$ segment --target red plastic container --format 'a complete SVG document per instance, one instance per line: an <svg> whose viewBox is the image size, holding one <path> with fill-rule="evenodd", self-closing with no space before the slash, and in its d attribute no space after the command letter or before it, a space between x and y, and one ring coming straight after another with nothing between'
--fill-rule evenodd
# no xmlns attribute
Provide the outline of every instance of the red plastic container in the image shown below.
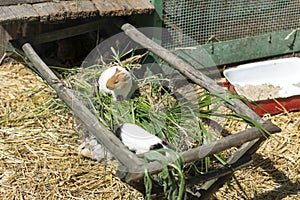
<svg viewBox="0 0 300 200"><path fill-rule="evenodd" d="M261 116L268 113L271 114L276 114L287 111L295 111L300 110L300 58L286 58L282 59L272 60L241 65L235 68L224 70L224 75L228 82L228 89L236 93L237 94L242 95L249 99L248 96L251 96L251 94L247 94L247 91L238 89L251 85L254 90L257 85L257 91L260 85L274 85L275 91L277 88L276 94L274 98L256 99L252 97L250 103L247 103L248 106L254 110L257 114ZM267 90L264 96L268 96L267 92L271 92ZM256 92L252 90L250 93Z"/></svg>
<svg viewBox="0 0 300 200"><path fill-rule="evenodd" d="M247 102L245 103L260 116L262 116L266 114L278 114L287 111L296 111L300 110L300 95L290 97L286 98L282 98L270 99L258 101L250 102L251 103ZM237 94L238 94L232 85L229 82L228 87L228 89L233 92Z"/></svg>

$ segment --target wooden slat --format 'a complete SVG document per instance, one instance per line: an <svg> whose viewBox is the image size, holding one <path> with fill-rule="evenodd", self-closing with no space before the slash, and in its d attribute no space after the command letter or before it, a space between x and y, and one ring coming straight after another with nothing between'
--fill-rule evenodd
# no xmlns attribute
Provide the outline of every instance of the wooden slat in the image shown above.
<svg viewBox="0 0 300 200"><path fill-rule="evenodd" d="M9 7L14 14L15 14L17 22L18 21L29 21L38 20L39 16L37 12L35 11L31 5L27 4L22 4L24 5L19 5L9 6Z"/></svg>
<svg viewBox="0 0 300 200"><path fill-rule="evenodd" d="M40 16L40 20L41 22L48 21L61 21L69 18L76 19L74 18L85 17L83 18L88 17L94 16L96 15L98 11L97 10L91 2L87 0L88 1L61 1L58 3L51 2L35 4L34 3L33 7L37 12Z"/></svg>
<svg viewBox="0 0 300 200"><path fill-rule="evenodd" d="M54 0L0 0L0 6L16 5L19 4L30 4L44 2L50 2Z"/></svg>
<svg viewBox="0 0 300 200"><path fill-rule="evenodd" d="M34 4L33 7L36 10L40 17L40 21L42 22L49 21L56 21L56 20L60 21L64 19L65 19L65 10L62 4L55 3L49 2L51 3L42 3Z"/></svg>
<svg viewBox="0 0 300 200"><path fill-rule="evenodd" d="M8 6L6 7L0 7L0 22L1 24L6 23L12 21L14 20L12 19L16 19L16 17L9 7Z"/></svg>
<svg viewBox="0 0 300 200"><path fill-rule="evenodd" d="M154 10L154 6L151 4L149 0L92 0L96 7L98 9L101 16L124 16L134 14L139 14L150 13Z"/></svg>
<svg viewBox="0 0 300 200"><path fill-rule="evenodd" d="M24 4L22 5L4 6L0 7L0 24L10 23L16 21L29 21L38 20L39 16L35 10L33 9L31 5L27 4Z"/></svg>
<svg viewBox="0 0 300 200"><path fill-rule="evenodd" d="M98 15L98 11L94 5L91 1L87 0L88 1L78 1L77 3L75 2L66 2L68 1L61 2L67 12L67 18L71 19L84 18L93 17L97 15Z"/></svg>
<svg viewBox="0 0 300 200"><path fill-rule="evenodd" d="M77 0L67 0L63 1L53 0L14 0L10 1L4 0L0 0L0 20L0 24L11 23L17 21L26 21L39 20L42 22L57 22L62 21L68 19L72 19L93 17L98 15L103 16L125 16L133 14L141 14L150 13L154 11L154 7L149 0ZM28 4L12 5L17 3L26 3ZM8 6L1 6L2 5L10 5Z"/></svg>

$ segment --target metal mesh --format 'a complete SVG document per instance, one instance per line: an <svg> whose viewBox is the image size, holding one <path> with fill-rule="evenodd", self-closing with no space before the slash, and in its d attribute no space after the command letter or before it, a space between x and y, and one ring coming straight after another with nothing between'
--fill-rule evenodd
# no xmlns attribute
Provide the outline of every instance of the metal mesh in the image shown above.
<svg viewBox="0 0 300 200"><path fill-rule="evenodd" d="M218 0L214 1L200 0L163 0L163 20L168 31L168 34L164 33L162 40L164 46L169 48L176 47L182 47L193 46L197 44L204 44L214 35L218 39L222 41L230 40L248 37L266 33L292 29L299 27L300 23L300 0L242 0L238 1L234 0Z"/></svg>

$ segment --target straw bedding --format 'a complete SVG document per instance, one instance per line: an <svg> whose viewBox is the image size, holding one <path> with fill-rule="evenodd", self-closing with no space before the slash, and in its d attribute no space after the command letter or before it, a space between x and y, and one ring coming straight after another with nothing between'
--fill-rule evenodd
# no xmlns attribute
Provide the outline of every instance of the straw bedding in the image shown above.
<svg viewBox="0 0 300 200"><path fill-rule="evenodd" d="M51 89L44 84L41 79L32 74L31 71L18 64L9 64L0 67L0 79L1 83L0 94L0 121L1 125L0 134L0 195L1 199L99 199L136 199L142 195L140 194L122 182L114 175L115 171L112 162L106 165L85 159L77 154L78 141L78 135L74 128L73 118L68 108L64 106Z"/></svg>
<svg viewBox="0 0 300 200"><path fill-rule="evenodd" d="M300 149L299 145L300 139L300 112L294 112L292 113L284 113L274 116L265 116L265 118L271 119L272 122L282 128L282 132L275 134L273 138L268 139L253 156L254 162L250 167L237 171L235 175L240 184L240 189L234 180L224 185L216 195L220 199L259 199L263 200L274 199L300 199Z"/></svg>
<svg viewBox="0 0 300 200"><path fill-rule="evenodd" d="M135 190L119 180L115 175L115 163L98 163L84 158L77 154L78 140L78 134L74 127L73 117L69 110L57 97L53 91L43 81L22 65L17 63L8 63L0 67L0 79L1 83L0 92L0 182L0 199L142 199L142 195ZM299 145L300 137L300 112L286 113L274 116L265 116L283 129L281 133L276 134L275 137L265 142L254 156L254 162L252 166L238 171L235 174L239 184L233 179L222 187L214 196L218 199L300 199L300 193L299 173L300 167L300 149ZM238 124L232 124L229 128L234 132L239 128Z"/></svg>

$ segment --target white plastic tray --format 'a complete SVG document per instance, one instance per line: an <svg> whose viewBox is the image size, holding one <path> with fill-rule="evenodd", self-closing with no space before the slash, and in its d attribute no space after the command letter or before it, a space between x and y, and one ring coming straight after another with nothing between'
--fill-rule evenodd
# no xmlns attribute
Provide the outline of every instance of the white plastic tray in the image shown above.
<svg viewBox="0 0 300 200"><path fill-rule="evenodd" d="M300 95L300 58L296 57L288 58L258 62L248 64L240 65L237 67L224 70L224 75L230 84L234 86L237 93L240 94L239 87L242 86L251 86L259 88L259 86L264 85L271 85L277 88L279 88L277 93L271 97L276 98L285 98L297 95ZM247 97L252 94L242 94ZM262 100L261 98L257 100Z"/></svg>

